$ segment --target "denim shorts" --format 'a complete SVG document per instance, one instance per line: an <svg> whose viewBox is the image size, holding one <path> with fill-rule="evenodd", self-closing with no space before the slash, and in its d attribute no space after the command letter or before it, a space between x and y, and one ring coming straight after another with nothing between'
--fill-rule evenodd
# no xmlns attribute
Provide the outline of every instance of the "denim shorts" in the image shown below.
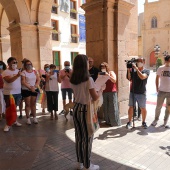
<svg viewBox="0 0 170 170"><path fill-rule="evenodd" d="M137 102L140 108L146 108L146 94L135 94L134 92L134 104L136 104L136 102ZM133 97L132 92L130 92L129 99L129 106L133 106Z"/></svg>
<svg viewBox="0 0 170 170"><path fill-rule="evenodd" d="M21 94L12 94L14 98L15 102L15 105L18 106L19 106L20 103L22 98ZM6 108L10 106L10 95L4 95L4 99L6 104Z"/></svg>
<svg viewBox="0 0 170 170"><path fill-rule="evenodd" d="M63 88L65 89L61 89L62 93L62 99L65 100L66 100L66 93L68 93L68 99L71 100L72 100L72 96L73 90L70 88Z"/></svg>

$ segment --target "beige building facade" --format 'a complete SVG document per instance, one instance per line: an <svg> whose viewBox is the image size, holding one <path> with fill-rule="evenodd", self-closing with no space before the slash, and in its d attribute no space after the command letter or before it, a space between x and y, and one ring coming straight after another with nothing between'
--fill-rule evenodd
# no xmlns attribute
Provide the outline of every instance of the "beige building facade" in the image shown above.
<svg viewBox="0 0 170 170"><path fill-rule="evenodd" d="M115 71L117 78L117 85L120 114L127 114L128 106L129 84L126 78L126 65L125 60L138 56L138 21L137 0L109 0L105 1L101 0L86 0L86 3L82 5L83 10L74 4L77 2L74 0L59 1L51 0L0 0L0 12L1 18L0 23L1 27L0 31L1 35L0 39L1 49L0 47L1 60L6 61L9 56L14 56L19 61L26 57L33 62L35 68L38 69L43 68L44 64L49 63L58 63L58 68L61 68L65 60L71 61L77 53L85 53L85 46L86 48L86 53L89 57L93 57L95 61L95 65L98 67L100 63L104 61L109 63L110 69ZM84 14L85 10L86 26L86 43L78 43L79 35L79 31L76 26L78 25L78 20L74 18L76 14ZM64 7L60 2L68 3ZM67 5L70 1L70 13Z"/></svg>
<svg viewBox="0 0 170 170"><path fill-rule="evenodd" d="M144 13L139 15L139 37L138 42L139 40L138 46L139 44L139 50L138 55L143 56L146 60L147 67L153 67L156 63L156 58L159 57L163 60L163 55L164 51L170 52L170 10L169 12L170 6L170 1L168 0L161 0L154 2L148 2L148 0L145 0L144 9ZM157 45L161 46L160 47L160 53L157 55L155 55L154 48Z"/></svg>

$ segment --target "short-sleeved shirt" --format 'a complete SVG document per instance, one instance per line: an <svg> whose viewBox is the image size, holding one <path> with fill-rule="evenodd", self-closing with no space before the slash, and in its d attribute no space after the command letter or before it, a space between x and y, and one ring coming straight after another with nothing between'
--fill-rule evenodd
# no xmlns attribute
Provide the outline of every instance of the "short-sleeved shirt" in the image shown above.
<svg viewBox="0 0 170 170"><path fill-rule="evenodd" d="M36 82L36 72L34 70L31 72L30 73L25 70L21 72L23 73L21 75L25 77L25 79L26 83L30 86L35 86ZM27 90L29 90L26 86L22 85L22 89Z"/></svg>
<svg viewBox="0 0 170 170"><path fill-rule="evenodd" d="M61 81L61 89L71 88L70 79L68 76L65 76ZM62 69L61 71L60 69L59 76L63 76L67 73L65 73L65 69ZM71 72L72 72L71 68L70 71Z"/></svg>
<svg viewBox="0 0 170 170"><path fill-rule="evenodd" d="M166 92L170 92L170 67L166 67L164 64L163 66L159 67L157 71L157 75L160 77L159 90L160 91Z"/></svg>
<svg viewBox="0 0 170 170"><path fill-rule="evenodd" d="M132 82L130 91L133 92L133 86L134 88L134 93L139 94L144 94L146 93L146 89L147 79L149 78L143 79L145 80L140 79L137 73L138 72L134 72L134 81L133 83L132 76L132 71L131 73L131 80ZM146 74L148 77L150 73L150 70L144 68L141 72L142 74Z"/></svg>
<svg viewBox="0 0 170 170"><path fill-rule="evenodd" d="M4 92L3 90L4 95L16 94L20 94L21 92L21 77L18 77L14 82L10 83L9 83L4 80L4 88L3 86ZM8 77L8 76L12 78L13 77L17 75L19 71L18 69L13 70L15 71L11 70L8 69L6 70L2 73L3 80L5 78L3 77Z"/></svg>
<svg viewBox="0 0 170 170"><path fill-rule="evenodd" d="M93 67L89 70L90 75L93 79L95 82L98 76L99 70L97 68Z"/></svg>
<svg viewBox="0 0 170 170"><path fill-rule="evenodd" d="M75 100L76 103L84 104L88 104L89 100L89 94L88 96L89 92L89 89L91 89L95 88L95 85L93 79L90 77L88 81L84 82L81 83L77 85L71 84L72 89L73 89Z"/></svg>
<svg viewBox="0 0 170 170"><path fill-rule="evenodd" d="M59 90L58 85L58 80L57 73L52 74L54 75L50 75L50 77L49 81L46 81L45 91L58 91Z"/></svg>

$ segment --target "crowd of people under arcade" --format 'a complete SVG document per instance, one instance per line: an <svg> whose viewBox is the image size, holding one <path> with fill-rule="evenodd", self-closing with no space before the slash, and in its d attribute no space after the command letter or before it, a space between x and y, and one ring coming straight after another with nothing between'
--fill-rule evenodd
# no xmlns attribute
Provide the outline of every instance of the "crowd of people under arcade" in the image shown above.
<svg viewBox="0 0 170 170"><path fill-rule="evenodd" d="M86 124L82 124L84 117L86 113L86 109L81 109L86 107L89 99L87 93L91 95L91 100L96 100L102 97L103 99L103 111L105 123L109 126L121 126L121 121L119 117L119 112L116 83L117 81L117 77L114 71L110 70L108 63L102 62L98 68L93 66L94 63L93 58L87 58L87 56L78 54L75 58L72 69L69 61L64 61L64 68L61 70L56 70L56 66L53 64L44 64L44 70L35 70L32 62L26 58L22 60L22 68L18 68L17 65L18 61L13 57L8 58L7 65L2 61L0 61L0 120L6 119L6 124L4 128L4 132L8 132L13 124L21 128L22 124L18 122L13 112L16 114L16 108L18 105L20 112L19 119L23 118L22 110L23 108L23 103L25 103L26 124L29 125L33 124L38 124L38 120L36 117L36 105L37 99L40 94L43 94L43 99L41 102L42 114L46 114L46 108L50 115L50 120L57 120L59 115L61 115L65 112L64 107L66 104L66 97L68 96L69 103L75 103L72 114L75 127L77 162L77 169L83 169L83 167L87 169L94 170L100 169L98 165L93 165L90 161L91 144L94 136L87 140L88 134L83 130L86 129ZM132 67L127 69L127 73L126 77L129 81L130 87L129 101L128 120L126 127L129 130L132 126L132 118L134 114L135 107L137 106L142 116L142 127L146 129L147 128L146 119L147 112L146 107L146 87L147 81L150 71L144 67L145 62L145 58L138 58L136 63L132 63ZM158 93L157 100L157 105L155 111L155 118L151 125L155 126L157 124L162 106L165 99L167 106L165 112L164 125L167 129L167 124L169 115L170 95L170 57L168 54L165 58L165 64L159 68L158 68L156 76L156 89ZM109 77L108 78L104 86L97 90L94 88L96 87L95 82L100 75ZM61 83L61 88L63 104L63 109L58 115L58 103L59 83ZM15 109L13 111L11 105L15 104ZM83 140L85 140L85 145L82 150ZM16 119L11 123L10 119ZM141 120L140 115L137 120Z"/></svg>

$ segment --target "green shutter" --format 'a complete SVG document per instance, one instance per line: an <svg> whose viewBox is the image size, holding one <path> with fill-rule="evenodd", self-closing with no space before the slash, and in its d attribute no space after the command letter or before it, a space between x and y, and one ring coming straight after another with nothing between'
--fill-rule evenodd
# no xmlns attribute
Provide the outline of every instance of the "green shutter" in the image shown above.
<svg viewBox="0 0 170 170"><path fill-rule="evenodd" d="M56 66L60 66L59 56L59 52L54 52L54 61Z"/></svg>

